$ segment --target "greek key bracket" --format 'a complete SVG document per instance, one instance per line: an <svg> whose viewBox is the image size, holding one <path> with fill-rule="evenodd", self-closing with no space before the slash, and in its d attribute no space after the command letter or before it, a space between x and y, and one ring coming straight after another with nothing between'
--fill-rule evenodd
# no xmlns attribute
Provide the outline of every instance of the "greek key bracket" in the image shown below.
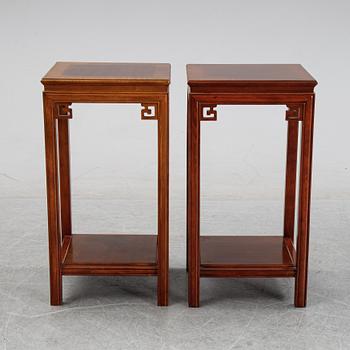
<svg viewBox="0 0 350 350"><path fill-rule="evenodd" d="M57 103L56 106L56 113L55 118L60 119L72 119L73 115L71 107L70 109L71 103Z"/></svg>
<svg viewBox="0 0 350 350"><path fill-rule="evenodd" d="M218 106L216 105L201 105L200 108L200 120L203 121L217 121L217 110L214 109Z"/></svg>
<svg viewBox="0 0 350 350"><path fill-rule="evenodd" d="M141 103L142 108L141 111L141 120L158 120L158 109L159 111L158 103Z"/></svg>
<svg viewBox="0 0 350 350"><path fill-rule="evenodd" d="M287 104L286 119L288 121L292 120L301 121L303 120L304 108L304 104Z"/></svg>

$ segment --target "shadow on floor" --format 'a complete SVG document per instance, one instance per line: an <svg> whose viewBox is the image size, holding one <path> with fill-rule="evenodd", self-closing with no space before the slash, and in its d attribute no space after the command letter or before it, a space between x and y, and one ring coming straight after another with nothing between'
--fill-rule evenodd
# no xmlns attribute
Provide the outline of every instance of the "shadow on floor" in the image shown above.
<svg viewBox="0 0 350 350"><path fill-rule="evenodd" d="M111 276L105 277L72 277L64 276L64 303L68 304L86 299L102 299L113 302L123 301L127 300L128 302L139 301L155 305L157 296L157 277L128 276L116 277ZM224 278L202 278L200 282L201 284L201 306L208 305L214 305L226 300L234 300L252 302L256 303L257 299L271 303L289 300L292 304L294 288L292 280L284 279L274 279ZM172 268L169 274L169 305L180 304L187 305L187 274L185 268Z"/></svg>

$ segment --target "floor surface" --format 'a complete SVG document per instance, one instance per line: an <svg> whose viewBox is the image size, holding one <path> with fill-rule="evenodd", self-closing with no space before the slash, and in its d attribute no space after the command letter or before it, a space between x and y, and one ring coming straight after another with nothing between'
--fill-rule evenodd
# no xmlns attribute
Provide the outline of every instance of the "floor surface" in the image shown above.
<svg viewBox="0 0 350 350"><path fill-rule="evenodd" d="M156 306L156 278L149 277L64 277L64 304L58 308L49 306L47 237L46 228L46 208L44 199L0 199L0 350L29 349L85 349L192 349L350 349L350 201L314 201L312 212L308 306L304 309L295 309L293 305L294 279L201 279L201 308L191 309L187 307L187 287L185 267L185 250L184 203L173 201L171 213L171 236L170 307L162 308ZM274 220L272 214L280 211L275 202L231 201L223 206L218 202L211 202L202 212L203 216L202 229L211 233L216 227L215 223L224 222L226 226L216 230L216 234L233 233L240 226L239 234L256 234L264 227L277 234L278 220ZM76 217L75 225L85 232L101 231L118 225L129 229L135 226L134 232L146 230L154 218L136 220L134 207L143 203L132 203L120 201L98 202L79 200L75 210ZM247 221L246 212L257 213Z"/></svg>

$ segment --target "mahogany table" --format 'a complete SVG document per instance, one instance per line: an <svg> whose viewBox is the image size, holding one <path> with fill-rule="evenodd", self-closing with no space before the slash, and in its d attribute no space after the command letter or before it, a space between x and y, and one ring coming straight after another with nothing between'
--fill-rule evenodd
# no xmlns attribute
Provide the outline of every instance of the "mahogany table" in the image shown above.
<svg viewBox="0 0 350 350"><path fill-rule="evenodd" d="M44 90L43 94L46 156L47 192L51 305L58 305L62 304L62 275L133 275L158 276L158 306L168 306L168 204L169 160L168 88L170 81L170 64L87 63L57 62L42 79ZM116 234L111 235L97 234L77 234L72 232L71 217L70 167L69 134L69 120L73 117L71 105L77 103L136 103L141 105L141 120L154 120L158 122L158 235L146 235Z"/></svg>
<svg viewBox="0 0 350 350"><path fill-rule="evenodd" d="M200 277L295 277L295 307L306 307L310 204L312 151L314 108L314 88L318 83L301 65L293 64L254 65L244 64L192 64L187 66L187 73L189 89L188 94L187 214L187 258L189 307L200 307ZM285 105L288 130L287 147L284 219L283 233L279 236L200 236L200 123L208 121L217 121L217 105ZM296 198L296 185L298 150L298 132L301 126L301 140L297 234L296 243L294 246Z"/></svg>

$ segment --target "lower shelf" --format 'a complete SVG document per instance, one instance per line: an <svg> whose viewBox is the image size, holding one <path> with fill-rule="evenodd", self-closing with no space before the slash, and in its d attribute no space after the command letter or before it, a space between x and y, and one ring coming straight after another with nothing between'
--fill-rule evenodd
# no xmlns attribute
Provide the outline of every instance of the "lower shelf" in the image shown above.
<svg viewBox="0 0 350 350"><path fill-rule="evenodd" d="M157 235L107 234L74 234L65 238L63 245L62 274L67 275L157 275L158 271L157 264Z"/></svg>
<svg viewBox="0 0 350 350"><path fill-rule="evenodd" d="M201 255L200 274L203 277L291 277L295 276L296 267L295 264L296 259L295 249L291 240L280 236L200 236Z"/></svg>

